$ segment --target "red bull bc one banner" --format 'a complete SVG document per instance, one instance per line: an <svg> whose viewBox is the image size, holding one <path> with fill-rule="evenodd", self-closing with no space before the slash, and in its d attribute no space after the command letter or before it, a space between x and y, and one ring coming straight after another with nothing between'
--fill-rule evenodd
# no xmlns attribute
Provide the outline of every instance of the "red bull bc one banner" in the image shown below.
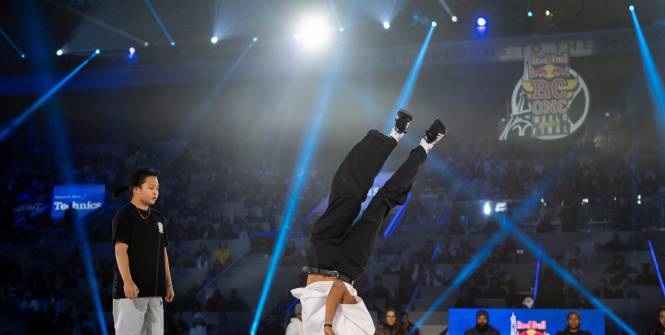
<svg viewBox="0 0 665 335"><path fill-rule="evenodd" d="M512 94L510 116L498 140L505 141L512 137L529 138L540 140L557 140L567 137L579 129L584 122L589 112L590 100L589 92L584 80L570 65L570 57L568 53L531 54L527 53L524 58L523 76L517 82Z"/></svg>
<svg viewBox="0 0 665 335"><path fill-rule="evenodd" d="M485 309L489 314L489 323L503 335L552 335L566 328L568 312L577 311L581 317L581 329L588 331L593 335L601 335L605 334L605 322L603 313L597 310L540 309L527 309L523 308L507 309L491 309ZM448 335L463 335L465 331L475 326L476 320L476 314L479 309L449 309L448 320Z"/></svg>

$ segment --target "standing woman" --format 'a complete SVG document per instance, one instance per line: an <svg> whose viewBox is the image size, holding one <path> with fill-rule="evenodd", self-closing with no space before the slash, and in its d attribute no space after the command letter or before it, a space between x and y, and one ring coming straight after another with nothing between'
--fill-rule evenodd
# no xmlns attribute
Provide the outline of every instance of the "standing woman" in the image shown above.
<svg viewBox="0 0 665 335"><path fill-rule="evenodd" d="M119 209L112 222L112 238L115 251L113 290L113 315L116 334L164 334L164 322L163 297L168 303L174 300L174 292L166 248L169 243L162 213L150 207L156 203L159 193L159 185L156 173L149 169L140 168L133 171L128 178L128 186L116 189L113 196L117 197L125 191L131 191L131 201Z"/></svg>

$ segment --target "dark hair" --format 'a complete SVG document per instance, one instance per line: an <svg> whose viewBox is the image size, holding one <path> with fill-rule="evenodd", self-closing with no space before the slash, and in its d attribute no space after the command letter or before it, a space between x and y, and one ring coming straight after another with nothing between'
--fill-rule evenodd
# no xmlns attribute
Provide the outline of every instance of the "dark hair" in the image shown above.
<svg viewBox="0 0 665 335"><path fill-rule="evenodd" d="M157 177L157 173L154 170L146 168L137 168L128 175L127 182L127 186L118 187L114 190L113 195L114 198L118 198L126 191L130 191L134 187L140 187L144 183L146 178L152 176Z"/></svg>
<svg viewBox="0 0 665 335"><path fill-rule="evenodd" d="M578 318L581 319L581 315L577 312L576 311L572 311L568 313L567 318L567 319L570 318L571 315L577 315Z"/></svg>
<svg viewBox="0 0 665 335"><path fill-rule="evenodd" d="M659 307L658 311L658 315L660 315L661 312L665 311L665 305L663 305Z"/></svg>

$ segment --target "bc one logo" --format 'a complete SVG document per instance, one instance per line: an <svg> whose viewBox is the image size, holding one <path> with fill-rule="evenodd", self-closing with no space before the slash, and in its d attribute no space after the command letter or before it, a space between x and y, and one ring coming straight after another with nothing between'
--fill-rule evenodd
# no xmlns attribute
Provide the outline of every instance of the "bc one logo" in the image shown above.
<svg viewBox="0 0 665 335"><path fill-rule="evenodd" d="M569 54L547 54L543 56L529 54L525 55L523 75L517 83L512 93L510 118L500 136L499 140L506 141L510 135L535 138L542 140L555 140L564 138L575 132L584 122L589 112L590 98L587 86L582 77L569 66Z"/></svg>

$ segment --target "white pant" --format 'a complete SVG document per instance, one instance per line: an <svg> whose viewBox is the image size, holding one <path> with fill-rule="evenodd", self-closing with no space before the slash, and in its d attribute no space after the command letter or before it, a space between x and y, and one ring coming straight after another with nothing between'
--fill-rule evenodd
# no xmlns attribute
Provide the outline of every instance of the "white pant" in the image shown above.
<svg viewBox="0 0 665 335"><path fill-rule="evenodd" d="M328 294L334 281L318 281L307 286L291 290L292 295L300 300L302 307L302 321L305 335L323 335L326 304ZM357 304L339 304L333 319L332 324L334 332L338 335L375 335L375 329L373 321L362 299L357 295L357 291L348 283L344 283L350 293L356 300Z"/></svg>
<svg viewBox="0 0 665 335"><path fill-rule="evenodd" d="M117 335L160 335L164 334L164 320L163 301L161 297L150 297L146 298L126 299L113 299L113 309L114 327Z"/></svg>

